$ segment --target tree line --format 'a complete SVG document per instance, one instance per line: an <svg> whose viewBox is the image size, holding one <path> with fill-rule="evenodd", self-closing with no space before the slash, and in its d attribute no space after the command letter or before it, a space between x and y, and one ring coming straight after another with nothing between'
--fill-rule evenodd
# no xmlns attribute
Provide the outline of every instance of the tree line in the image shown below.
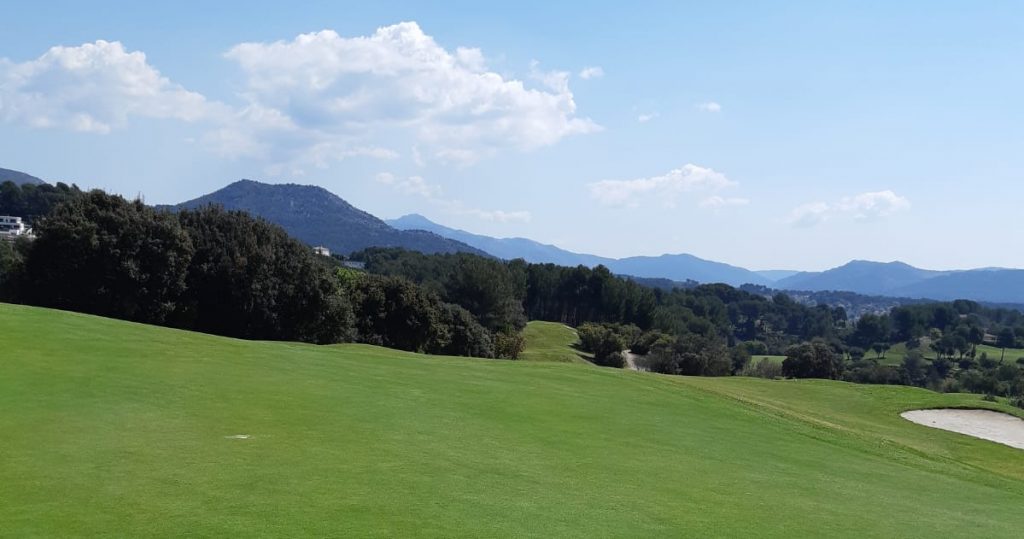
<svg viewBox="0 0 1024 539"><path fill-rule="evenodd" d="M441 301L437 294L406 279L349 271L328 258L314 255L307 246L288 236L282 228L242 212L227 211L215 206L173 213L98 191L72 192L36 222L37 239L0 243L0 300L49 307L246 339L303 341L312 343L365 342L413 351L486 357L517 355L522 343L515 336L505 337L484 327L465 308Z"/></svg>
<svg viewBox="0 0 1024 539"><path fill-rule="evenodd" d="M244 213L213 206L171 213L98 191L83 192L74 187L56 186L41 190L18 188L20 196L0 198L1 204L28 204L45 215L34 219L38 239L0 242L0 299L248 339L291 340L317 343L361 342L426 353L516 358L524 346L520 333L527 320L555 321L578 327L582 346L599 364L621 368L625 349L641 355L644 368L668 374L719 376L736 374L843 379L848 381L915 385L945 391L970 391L1009 396L1024 395L1024 376L1016 358L992 357L977 351L985 343L1007 350L1024 343L1024 316L1017 310L987 307L970 301L905 305L851 319L843 307L801 304L782 292L769 296L718 284L655 288L612 274L606 267L572 267L501 260L465 253L428 255L394 248L370 248L350 256L365 263L365 271L349 269L333 258L317 256L279 227ZM886 360L885 354L896 343L906 350L898 365ZM752 356L787 356L781 364L750 360Z"/></svg>

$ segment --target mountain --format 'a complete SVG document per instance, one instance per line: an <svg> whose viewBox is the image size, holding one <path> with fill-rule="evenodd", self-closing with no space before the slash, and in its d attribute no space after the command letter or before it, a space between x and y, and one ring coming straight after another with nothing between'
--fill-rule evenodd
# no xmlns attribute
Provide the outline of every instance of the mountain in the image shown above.
<svg viewBox="0 0 1024 539"><path fill-rule="evenodd" d="M46 182L34 176L18 171L8 169L0 168L0 184L9 181L11 181L18 185L31 184L36 185L45 184Z"/></svg>
<svg viewBox="0 0 1024 539"><path fill-rule="evenodd" d="M532 263L551 263L567 266L583 265L591 267L601 264L607 265L615 259L576 253L550 245L523 238L494 238L447 227L436 223L419 214L411 214L395 219L385 221L390 225L401 230L425 230L447 238L462 242L484 251L495 257L509 260L520 258Z"/></svg>
<svg viewBox="0 0 1024 539"><path fill-rule="evenodd" d="M795 270L755 270L755 273L773 282L787 278L802 272Z"/></svg>
<svg viewBox="0 0 1024 539"><path fill-rule="evenodd" d="M871 295L893 295L893 291L948 273L920 269L901 262L884 263L856 260L839 267L822 272L802 272L780 280L775 283L776 287L790 290L813 291L839 290Z"/></svg>
<svg viewBox="0 0 1024 539"><path fill-rule="evenodd" d="M523 238L496 238L471 233L439 225L420 215L412 214L388 221L393 227L410 230L415 229L431 231L442 236L460 241L503 259L523 258L529 262L554 264L570 266L583 265L592 267L601 263L617 274L641 278L657 278L683 282L694 281L705 283L721 282L736 286L747 284L768 285L771 280L746 269L722 263L706 260L687 254L668 254L654 257L644 256L616 259L572 252L550 245Z"/></svg>
<svg viewBox="0 0 1024 539"><path fill-rule="evenodd" d="M953 272L910 284L893 290L893 294L909 297L924 297L939 300L951 300L965 298L983 302L1002 303L1024 303L1024 270L1012 269L981 269L975 270Z"/></svg>
<svg viewBox="0 0 1024 539"><path fill-rule="evenodd" d="M267 184L249 180L240 180L212 193L177 205L175 209L192 209L214 203L230 210L244 210L281 226L293 236L311 245L322 245L339 254L346 254L370 247L398 247L428 253L467 252L477 254L487 254L480 250L460 242L426 231L405 231L394 228L376 217L354 207L339 197L321 187L292 184Z"/></svg>
<svg viewBox="0 0 1024 539"><path fill-rule="evenodd" d="M677 281L696 281L700 283L724 283L736 286L747 284L757 284L764 285L771 284L769 280L749 270L723 263L706 260L689 254L665 254L660 256L641 256L618 259L608 265L609 269L615 273L640 277L652 277L665 278Z"/></svg>

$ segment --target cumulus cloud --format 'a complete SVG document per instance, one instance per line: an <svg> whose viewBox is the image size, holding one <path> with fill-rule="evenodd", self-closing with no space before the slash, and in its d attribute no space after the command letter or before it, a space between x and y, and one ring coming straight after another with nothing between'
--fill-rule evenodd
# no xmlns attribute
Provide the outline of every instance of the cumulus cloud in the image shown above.
<svg viewBox="0 0 1024 539"><path fill-rule="evenodd" d="M712 101L708 102L700 103L696 105L697 109L703 112L718 113L723 109L719 103Z"/></svg>
<svg viewBox="0 0 1024 539"><path fill-rule="evenodd" d="M837 217L851 217L858 221L869 221L889 216L898 212L907 210L912 206L907 198L898 195L890 189L876 192L867 192L843 198L839 201L831 204L821 201L813 202L801 205L792 210L789 220L794 226L803 227L809 227Z"/></svg>
<svg viewBox="0 0 1024 539"><path fill-rule="evenodd" d="M691 164L687 164L663 175L629 180L605 180L593 183L589 187L591 196L601 204L607 206L638 206L641 198L652 198L669 205L674 204L679 195L686 192L712 192L739 185L722 174L711 169Z"/></svg>
<svg viewBox="0 0 1024 539"><path fill-rule="evenodd" d="M856 220L869 220L890 215L910 208L910 203L908 199L898 195L891 190L864 193L842 199L837 207L842 211L851 214Z"/></svg>
<svg viewBox="0 0 1024 539"><path fill-rule="evenodd" d="M596 78L600 78L604 76L603 68L599 66L592 66L582 69L579 73L579 77L582 79L587 80Z"/></svg>
<svg viewBox="0 0 1024 539"><path fill-rule="evenodd" d="M36 59L20 63L0 58L0 120L40 128L59 128L104 134L127 125L131 117L174 119L191 122L226 113L226 107L209 101L203 96L172 82L148 63L144 52L128 52L121 43L100 40L75 47L53 47Z"/></svg>
<svg viewBox="0 0 1024 539"><path fill-rule="evenodd" d="M340 148L382 137L389 128L412 134L418 149L431 159L466 164L504 149L529 150L554 144L568 136L595 132L601 128L590 119L578 117L567 73L556 71L540 72L533 63L530 73L544 88L530 88L523 82L487 70L486 59L480 49L458 48L452 52L440 46L413 21L380 28L370 36L344 37L330 30L300 35L289 41L240 44L230 49L225 57L237 63L247 78L243 95L250 109L269 112L284 121L280 125L257 130L255 141L235 148L260 148L280 137L300 146L323 142ZM236 130L248 129L245 121L239 121Z"/></svg>
<svg viewBox="0 0 1024 539"><path fill-rule="evenodd" d="M644 113L637 116L637 122L641 123L645 123L658 117L660 115L656 113Z"/></svg>

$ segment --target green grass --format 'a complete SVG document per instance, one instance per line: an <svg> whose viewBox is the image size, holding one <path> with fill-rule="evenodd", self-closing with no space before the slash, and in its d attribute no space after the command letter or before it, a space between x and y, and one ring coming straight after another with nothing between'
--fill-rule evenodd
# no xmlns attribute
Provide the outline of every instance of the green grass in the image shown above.
<svg viewBox="0 0 1024 539"><path fill-rule="evenodd" d="M906 344L901 342L894 345L886 352L886 357L882 359L880 363L884 364L897 366L901 364L907 352ZM994 346L986 345L978 345L976 352L976 358L981 356L982 353L986 353L988 357L997 361L1002 357L1002 349ZM1005 351L1005 362L1015 363L1020 358L1024 358L1024 349L1016 348L1007 348ZM931 360L935 358L935 352L926 346L920 348L926 360ZM871 358L875 357L874 351L868 351L865 356Z"/></svg>
<svg viewBox="0 0 1024 539"><path fill-rule="evenodd" d="M983 353L987 353L988 357L998 361L1002 356L1003 350L997 347L988 345L979 345L977 348L977 358ZM1024 349L1018 348L1007 348L1005 351L1005 356L1004 361L1011 363L1016 363L1017 359L1024 358Z"/></svg>
<svg viewBox="0 0 1024 539"><path fill-rule="evenodd" d="M325 346L241 341L41 309L0 305L0 536L171 536L519 537L1019 537L1024 524L1024 452L985 441L911 424L897 417L900 410L933 406L996 406L969 395L941 395L914 388L851 385L837 382L672 377L559 363L429 357L360 345Z"/></svg>
<svg viewBox="0 0 1024 539"><path fill-rule="evenodd" d="M787 356L781 355L751 355L750 365L755 365L763 360L767 360L771 363L781 365Z"/></svg>
<svg viewBox="0 0 1024 539"><path fill-rule="evenodd" d="M587 363L581 355L586 355L571 347L579 341L578 335L575 329L560 323L537 321L531 321L527 325L522 334L525 339L526 348L521 355L521 360L575 363Z"/></svg>

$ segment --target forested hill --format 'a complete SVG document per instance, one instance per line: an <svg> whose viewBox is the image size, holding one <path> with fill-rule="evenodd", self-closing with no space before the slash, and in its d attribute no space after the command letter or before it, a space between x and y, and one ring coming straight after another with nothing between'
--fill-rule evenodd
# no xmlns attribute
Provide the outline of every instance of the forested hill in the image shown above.
<svg viewBox="0 0 1024 539"><path fill-rule="evenodd" d="M0 168L0 184L9 181L16 183L14 184L23 185L27 184L38 185L45 184L46 182L39 178L19 171L2 168Z"/></svg>
<svg viewBox="0 0 1024 539"><path fill-rule="evenodd" d="M691 281L702 283L724 283L734 286L747 284L769 285L772 281L759 274L746 269L719 262L704 259L688 254L666 254L659 256L637 256L618 259L573 252L551 245L524 238L495 238L446 227L417 214L411 214L387 222L398 229L411 230L415 229L430 231L445 237L463 242L499 258L509 260L520 258L533 263L552 263L565 266L581 265L591 267L603 265L615 273L640 278L663 279L682 282Z"/></svg>
<svg viewBox="0 0 1024 539"><path fill-rule="evenodd" d="M321 187L291 184L266 184L250 180L240 180L212 193L177 205L176 209L192 209L211 204L222 205L225 209L246 211L279 225L295 238L312 245L324 245L336 253L345 254L371 247L398 247L426 253L447 253L462 252L485 254L480 250L455 240L448 239L427 231L405 231L396 229L372 215L352 206L344 200Z"/></svg>

